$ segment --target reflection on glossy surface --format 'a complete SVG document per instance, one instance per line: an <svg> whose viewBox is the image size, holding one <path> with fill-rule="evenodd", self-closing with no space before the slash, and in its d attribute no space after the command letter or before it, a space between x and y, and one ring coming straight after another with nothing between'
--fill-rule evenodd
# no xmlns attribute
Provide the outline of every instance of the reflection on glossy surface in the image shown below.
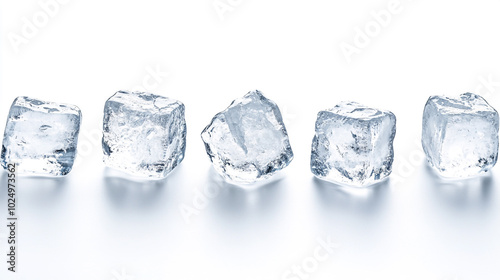
<svg viewBox="0 0 500 280"><path fill-rule="evenodd" d="M209 188L218 189L218 194L214 199L214 203L219 214L237 219L243 219L248 216L258 215L269 215L275 205L279 203L279 200L283 199L283 194L284 178L279 176L273 177L266 181L260 182L250 185L235 185L227 182L211 167L208 176Z"/></svg>
<svg viewBox="0 0 500 280"><path fill-rule="evenodd" d="M209 199L208 205L197 218L199 224L210 230L203 233L204 246L207 254L214 255L221 261L231 266L245 266L250 262L254 266L262 266L276 258L276 253L281 250L282 242L291 229L283 224L287 219L287 212L291 211L286 203L289 197L290 188L286 188L291 183L285 178L272 177L269 181L259 182L258 186L252 185L237 186L226 182L211 167L206 176L205 185L201 189L217 189L218 193ZM245 270L250 272L250 266ZM234 248L239 252L235 254Z"/></svg>
<svg viewBox="0 0 500 280"><path fill-rule="evenodd" d="M56 206L60 201L62 195L68 187L68 182L67 177L57 177L23 176L17 176L15 184L17 199L31 208L28 209L36 210L35 214L38 210L45 211ZM6 197L7 191L7 172L1 170L0 181L1 188L0 193L2 200Z"/></svg>
<svg viewBox="0 0 500 280"><path fill-rule="evenodd" d="M357 214L368 215L375 215L383 206L384 202L390 183L390 179L388 178L378 183L368 186L362 188L339 185L319 179L315 177L312 179L314 185L317 197L317 201L322 204L325 208L329 208L332 210L347 211L351 211Z"/></svg>
<svg viewBox="0 0 500 280"><path fill-rule="evenodd" d="M442 202L445 205L456 208L457 210L471 208L469 207L487 208L491 199L494 183L494 179L490 171L482 175L469 178L459 179L449 179L441 177L427 164L424 168L425 181L431 189L430 195Z"/></svg>
<svg viewBox="0 0 500 280"><path fill-rule="evenodd" d="M107 168L104 173L104 186L106 193L106 197L114 208L119 209L135 209L144 211L148 209L155 208L159 203L164 202L166 198L164 192L173 184L170 184L178 180L178 172L181 167L179 166L167 177L160 180L151 180L128 176L127 174L123 173Z"/></svg>
<svg viewBox="0 0 500 280"><path fill-rule="evenodd" d="M20 203L29 205L31 210L35 213L47 211L53 209L66 202L62 201L64 192L65 193L69 187L67 177L54 177L22 176L18 176L16 184L16 192L19 199Z"/></svg>
<svg viewBox="0 0 500 280"><path fill-rule="evenodd" d="M46 257L55 258L49 249L59 246L62 248L71 249L72 244L66 237L73 229L75 221L74 212L74 204L70 200L72 188L71 188L69 175L64 177L50 177L28 176L23 175L21 176L16 176L16 188L15 197L16 201L15 210L18 226L17 242L20 248L26 248L23 255L25 260L33 257L32 252L44 252ZM7 201L6 192L2 191L1 200L2 212L6 212L7 207L4 203ZM3 190L6 185L7 173L3 173L0 185ZM73 253L71 251L65 255L69 256Z"/></svg>
<svg viewBox="0 0 500 280"><path fill-rule="evenodd" d="M494 259L498 259L498 251L493 252L492 247L500 231L500 218L498 210L498 195L495 191L495 177L487 173L481 176L454 180L443 178L436 174L433 169L426 164L421 166L419 174L419 183L415 185L414 212L412 220L415 225L415 234L418 234L418 244L422 252L436 252L423 259L423 265L441 270L456 271L463 271L463 279L489 279L480 273L480 267L491 267ZM484 257L494 253L494 258ZM471 260L481 260L476 262Z"/></svg>

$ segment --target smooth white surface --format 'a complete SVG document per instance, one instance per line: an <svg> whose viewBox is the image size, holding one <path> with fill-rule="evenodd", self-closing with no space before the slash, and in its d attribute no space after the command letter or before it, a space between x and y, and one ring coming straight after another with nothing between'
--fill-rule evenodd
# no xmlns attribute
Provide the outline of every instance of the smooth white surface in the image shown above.
<svg viewBox="0 0 500 280"><path fill-rule="evenodd" d="M386 9L390 1L231 1L236 6L220 20L211 1L69 1L15 53L8 34L21 32L24 17L31 19L41 9L37 1L2 1L1 29L0 132L11 102L20 95L79 105L83 115L79 162L65 179L21 178L18 185L19 215L19 273L15 277L6 271L6 263L0 264L0 279L133 279L137 280L180 279L281 279L286 271L312 257L318 245L317 239L328 235L340 245L333 255L318 265L307 279L435 279L439 280L498 279L500 254L500 193L497 185L500 167L494 167L492 177L461 182L443 183L433 177L424 164L419 142L423 107L429 95L473 92L483 95L496 109L500 108L500 76L499 3L495 1L400 1L401 11L348 63L340 48L341 41L352 44L358 27L363 29L373 18L371 12ZM186 106L188 137L186 158L166 181L138 182L114 176L102 163L100 136L103 104L117 90L130 90L145 85L152 92L181 100ZM224 184L213 174L199 134L215 113L225 108L233 99L257 88L279 105L284 116L295 158L280 180L249 191ZM314 179L309 170L310 148L317 111L333 106L343 100L354 100L370 106L391 110L397 117L394 170L389 180L377 187L363 190L340 188ZM179 206L192 206L197 193L208 187L223 189L187 224L180 213ZM6 189L0 184L0 252L6 252ZM148 71L157 67L170 75L149 80ZM497 83L487 88L482 81L489 79ZM5 172L0 178L5 183Z"/></svg>

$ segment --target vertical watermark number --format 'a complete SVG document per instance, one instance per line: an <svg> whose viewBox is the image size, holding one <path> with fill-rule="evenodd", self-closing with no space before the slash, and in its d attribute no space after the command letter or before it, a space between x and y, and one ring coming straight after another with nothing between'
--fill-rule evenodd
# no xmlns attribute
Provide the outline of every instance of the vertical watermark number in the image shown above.
<svg viewBox="0 0 500 280"><path fill-rule="evenodd" d="M8 270L12 272L16 272L17 258L17 243L16 236L17 228L16 201L16 185L17 181L16 174L16 164L14 163L9 164L7 169L8 173L7 178L7 191L8 189L7 200L8 209L7 222L8 233L7 242L7 258Z"/></svg>

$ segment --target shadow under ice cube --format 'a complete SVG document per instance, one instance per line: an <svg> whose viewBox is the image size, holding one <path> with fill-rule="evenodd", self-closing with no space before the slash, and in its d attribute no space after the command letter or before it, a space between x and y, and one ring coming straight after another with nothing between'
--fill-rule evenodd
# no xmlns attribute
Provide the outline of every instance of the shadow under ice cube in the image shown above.
<svg viewBox="0 0 500 280"><path fill-rule="evenodd" d="M107 166L117 169L135 176L161 179L165 177L184 159L186 140L185 106L176 100L150 93L119 91L106 101L104 110L103 131L103 138L102 143L104 155L104 161Z"/></svg>
<svg viewBox="0 0 500 280"><path fill-rule="evenodd" d="M1 156L2 166L6 169L9 163L17 163L17 172L24 174L55 176L67 175L72 169L76 153L77 143L81 120L81 112L77 106L43 101L26 97L17 97L10 108L4 135Z"/></svg>
<svg viewBox="0 0 500 280"><path fill-rule="evenodd" d="M437 96L430 96L424 108L422 128L422 145L429 163L441 176L454 178L472 176L486 171L495 165L498 155L498 141L499 117L497 111L486 102L481 96L470 93L465 93L456 98Z"/></svg>
<svg viewBox="0 0 500 280"><path fill-rule="evenodd" d="M356 186L373 184L386 177L391 173L394 154L393 149L393 141L396 130L396 119L393 113L379 110L364 106L355 102L342 102L333 108L318 112L315 128L315 135L312 142L311 159L311 171L318 178L337 183Z"/></svg>

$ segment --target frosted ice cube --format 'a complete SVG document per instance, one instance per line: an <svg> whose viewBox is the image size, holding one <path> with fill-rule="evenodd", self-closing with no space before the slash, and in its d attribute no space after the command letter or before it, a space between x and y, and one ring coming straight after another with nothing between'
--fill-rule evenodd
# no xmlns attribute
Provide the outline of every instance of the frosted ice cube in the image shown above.
<svg viewBox="0 0 500 280"><path fill-rule="evenodd" d="M4 135L1 156L2 167L6 168L9 163L17 163L17 172L27 174L55 176L66 175L71 171L75 158L81 119L81 112L77 106L43 101L22 96L15 99L10 109Z"/></svg>
<svg viewBox="0 0 500 280"><path fill-rule="evenodd" d="M497 111L488 104L481 96L470 93L465 93L456 98L439 96L431 96L424 107L422 130L422 145L428 161L443 177L468 177L486 171L495 165L498 155L498 139L499 119Z"/></svg>
<svg viewBox="0 0 500 280"><path fill-rule="evenodd" d="M241 98L234 100L228 108L214 116L210 124L203 130L201 137L205 144L206 150L213 164L215 170L227 180L237 183L250 183L268 178L278 171L286 167L293 158L293 154L286 129L283 123L281 114L277 105L272 101L263 96L260 91L251 91Z"/></svg>
<svg viewBox="0 0 500 280"><path fill-rule="evenodd" d="M372 184L388 176L391 172L393 160L393 141L396 130L396 119L393 113L370 108L354 102L342 102L333 108L318 112L315 128L315 135L312 142L311 157L311 170L314 175L321 179L337 183L358 186Z"/></svg>
<svg viewBox="0 0 500 280"><path fill-rule="evenodd" d="M135 176L161 179L165 177L184 159L186 140L186 126L184 114L185 108L183 104L176 100L150 93L118 91L106 101L104 109L103 132L103 138L102 143L104 155L104 161L107 166L117 169Z"/></svg>

